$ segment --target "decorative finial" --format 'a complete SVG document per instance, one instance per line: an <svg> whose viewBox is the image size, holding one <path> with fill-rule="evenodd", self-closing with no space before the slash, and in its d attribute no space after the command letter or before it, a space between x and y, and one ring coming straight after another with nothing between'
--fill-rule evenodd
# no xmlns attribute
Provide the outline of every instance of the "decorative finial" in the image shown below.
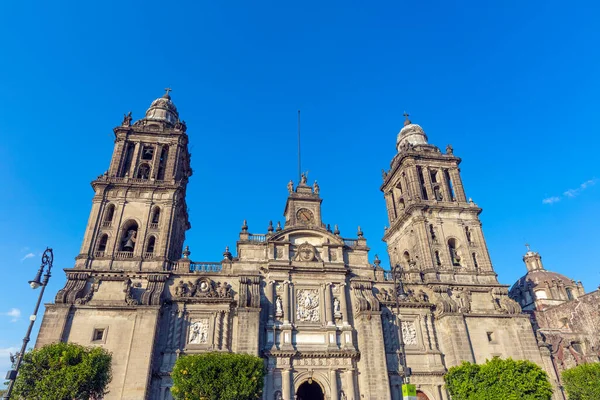
<svg viewBox="0 0 600 400"><path fill-rule="evenodd" d="M451 144L448 144L446 147L446 154L449 155L453 155L453 148Z"/></svg>
<svg viewBox="0 0 600 400"><path fill-rule="evenodd" d="M525 245L527 249L528 253L529 252L531 251L530 246L528 243L525 243Z"/></svg>
<svg viewBox="0 0 600 400"><path fill-rule="evenodd" d="M276 228L276 232L280 232L282 229L280 220L279 222L278 220Z"/></svg>
<svg viewBox="0 0 600 400"><path fill-rule="evenodd" d="M327 224L326 231L331 233L332 232L330 224Z"/></svg>
<svg viewBox="0 0 600 400"><path fill-rule="evenodd" d="M186 245L186 246L183 252L183 258L185 259L189 259L189 257L191 253L189 249L189 245Z"/></svg>
<svg viewBox="0 0 600 400"><path fill-rule="evenodd" d="M231 260L232 260L232 255L230 251L229 250L229 246L226 246L225 251L223 254L224 259Z"/></svg>
<svg viewBox="0 0 600 400"><path fill-rule="evenodd" d="M243 224L241 228L242 229L242 233L247 233L248 231L248 229L247 220L243 220Z"/></svg>
<svg viewBox="0 0 600 400"><path fill-rule="evenodd" d="M405 111L403 114L404 118L405 116L404 126L410 125L412 123L409 118L409 114Z"/></svg>
<svg viewBox="0 0 600 400"><path fill-rule="evenodd" d="M358 229L357 234L359 239L362 239L363 237L363 231L362 231L360 226L358 226Z"/></svg>
<svg viewBox="0 0 600 400"><path fill-rule="evenodd" d="M374 261L374 265L377 267L379 267L381 262L377 254L376 253Z"/></svg>
<svg viewBox="0 0 600 400"><path fill-rule="evenodd" d="M127 115L126 113L122 122L122 126L126 126L127 127L131 125L132 117L132 113L130 110Z"/></svg>
<svg viewBox="0 0 600 400"><path fill-rule="evenodd" d="M336 225L335 223L334 228L334 232L333 230L334 235L339 235L340 233L337 223Z"/></svg>
<svg viewBox="0 0 600 400"><path fill-rule="evenodd" d="M271 233L272 233L274 229L272 220L270 220L269 223L268 228L268 232Z"/></svg>

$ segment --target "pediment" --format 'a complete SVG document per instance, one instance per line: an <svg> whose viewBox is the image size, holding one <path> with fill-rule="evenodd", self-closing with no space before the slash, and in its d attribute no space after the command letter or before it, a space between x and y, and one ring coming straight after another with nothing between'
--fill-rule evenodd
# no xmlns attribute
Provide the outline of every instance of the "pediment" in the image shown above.
<svg viewBox="0 0 600 400"><path fill-rule="evenodd" d="M294 245L298 246L305 243L308 243L316 247L321 247L324 245L344 245L343 239L331 233L324 229L318 229L302 227L295 227L297 228L286 229L277 233L269 238L268 242L288 242Z"/></svg>

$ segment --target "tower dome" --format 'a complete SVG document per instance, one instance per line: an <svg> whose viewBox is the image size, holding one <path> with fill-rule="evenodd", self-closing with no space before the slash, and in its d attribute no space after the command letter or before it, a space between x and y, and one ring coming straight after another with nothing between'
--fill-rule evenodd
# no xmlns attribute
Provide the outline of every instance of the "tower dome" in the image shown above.
<svg viewBox="0 0 600 400"><path fill-rule="evenodd" d="M175 124L179 119L179 115L176 107L172 101L169 92L172 90L168 87L165 94L161 97L153 101L149 108L146 112L145 117L146 120L155 121L160 121L165 122L171 124Z"/></svg>
<svg viewBox="0 0 600 400"><path fill-rule="evenodd" d="M405 113L406 120L404 121L404 125L398 134L397 139L397 149L399 152L401 148L407 144L414 145L428 145L428 139L423 129L417 124L413 124L408 118L409 114Z"/></svg>

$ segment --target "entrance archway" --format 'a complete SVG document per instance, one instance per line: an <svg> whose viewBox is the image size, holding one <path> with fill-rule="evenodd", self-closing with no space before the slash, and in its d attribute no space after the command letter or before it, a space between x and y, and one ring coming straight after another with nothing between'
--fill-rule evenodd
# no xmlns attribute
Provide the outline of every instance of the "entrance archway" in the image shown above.
<svg viewBox="0 0 600 400"><path fill-rule="evenodd" d="M324 400L324 396L323 391L320 385L316 382L312 380L309 380L300 385L297 391L296 398L298 400Z"/></svg>
<svg viewBox="0 0 600 400"><path fill-rule="evenodd" d="M417 391L417 400L429 400L429 398L425 393L421 391Z"/></svg>

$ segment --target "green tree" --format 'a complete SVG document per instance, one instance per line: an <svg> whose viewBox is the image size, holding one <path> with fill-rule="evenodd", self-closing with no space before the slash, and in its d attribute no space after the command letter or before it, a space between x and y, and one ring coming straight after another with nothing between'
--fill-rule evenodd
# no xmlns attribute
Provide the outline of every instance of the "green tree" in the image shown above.
<svg viewBox="0 0 600 400"><path fill-rule="evenodd" d="M552 387L548 380L547 374L536 364L527 360L502 359L495 357L491 360L486 360L486 363L481 365L464 362L459 366L450 368L445 377L446 386L451 395L453 400L550 400L552 395Z"/></svg>
<svg viewBox="0 0 600 400"><path fill-rule="evenodd" d="M264 373L264 360L255 356L244 354L222 353L213 352L180 357L176 362L172 373L173 385L171 391L175 399L180 400L248 400L261 398Z"/></svg>
<svg viewBox="0 0 600 400"><path fill-rule="evenodd" d="M106 392L106 388L111 379L111 354L99 347L93 347L87 348L73 343L54 343L25 353L13 391L13 398L35 399L76 400L101 399Z"/></svg>
<svg viewBox="0 0 600 400"><path fill-rule="evenodd" d="M600 399L600 363L591 363L587 364L583 364L563 371L562 376L564 387L568 395L569 400L596 400Z"/></svg>

